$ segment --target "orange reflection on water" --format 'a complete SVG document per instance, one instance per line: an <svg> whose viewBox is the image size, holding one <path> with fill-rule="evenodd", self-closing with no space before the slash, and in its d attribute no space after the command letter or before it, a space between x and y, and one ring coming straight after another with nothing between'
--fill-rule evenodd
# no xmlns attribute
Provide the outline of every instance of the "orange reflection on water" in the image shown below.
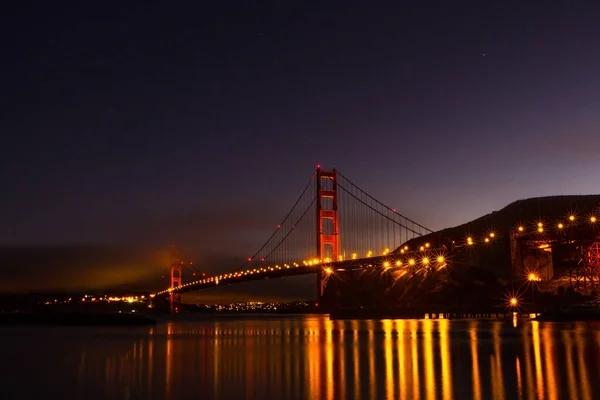
<svg viewBox="0 0 600 400"><path fill-rule="evenodd" d="M578 324L575 330L575 340L578 356L578 363L580 378L580 383L582 398L584 400L591 400L592 398L590 384L587 372L587 367L585 361L585 339L583 335L585 331L585 325L581 324Z"/></svg>
<svg viewBox="0 0 600 400"><path fill-rule="evenodd" d="M174 333L173 332L173 323L168 323L167 327L166 348L166 362L165 375L165 397L170 399L171 391L172 376L173 352L173 341L172 337Z"/></svg>
<svg viewBox="0 0 600 400"><path fill-rule="evenodd" d="M539 321L531 321L532 330L532 334L534 353L535 365L536 377L536 381L537 395L540 400L544 399L544 382L543 371L542 367L540 338L539 325Z"/></svg>
<svg viewBox="0 0 600 400"><path fill-rule="evenodd" d="M353 355L354 377L354 392L357 397L360 392L360 379L359 356L359 324L357 320L352 321L353 339Z"/></svg>
<svg viewBox="0 0 600 400"><path fill-rule="evenodd" d="M530 400L534 399L534 384L535 384L533 376L531 349L531 339L530 334L532 325L528 324L522 331L522 335L523 345L525 356L525 362L527 390L527 399Z"/></svg>
<svg viewBox="0 0 600 400"><path fill-rule="evenodd" d="M407 378L405 370L405 363L407 362L405 356L405 343L406 337L404 333L405 331L405 320L396 320L396 330L398 334L398 345L397 349L398 365L398 380L400 387L400 399L407 399Z"/></svg>
<svg viewBox="0 0 600 400"><path fill-rule="evenodd" d="M433 354L433 338L432 336L433 320L427 319L422 320L424 340L424 354L426 386L426 398L432 400L436 398L436 386L434 368L435 370Z"/></svg>
<svg viewBox="0 0 600 400"><path fill-rule="evenodd" d="M333 324L331 320L327 319L324 324L322 328L325 332L325 342L323 345L325 348L325 354L326 376L326 399L333 399L334 395L334 379L333 368L334 364L333 353L333 343L332 339L333 331Z"/></svg>
<svg viewBox="0 0 600 400"><path fill-rule="evenodd" d="M572 355L573 349L573 345L571 336L570 332L564 331L562 333L562 340L564 344L564 347L566 363L568 380L568 391L571 395L571 400L578 400L578 389L577 384L575 379L574 362Z"/></svg>
<svg viewBox="0 0 600 400"><path fill-rule="evenodd" d="M516 368L517 384L517 388L519 400L523 398L522 377L521 373L520 360L518 356L516 358Z"/></svg>
<svg viewBox="0 0 600 400"><path fill-rule="evenodd" d="M453 398L452 385L451 360L450 360L451 356L449 342L450 321L446 319L439 319L440 343L440 350L442 374L442 395L444 400L449 400Z"/></svg>
<svg viewBox="0 0 600 400"><path fill-rule="evenodd" d="M555 373L555 352L553 351L554 343L554 338L552 334L552 325L545 324L542 336L543 336L544 358L544 364L546 367L546 386L548 394L548 398L551 400L555 400L559 398L558 393L558 384L557 377Z"/></svg>
<svg viewBox="0 0 600 400"><path fill-rule="evenodd" d="M492 322L492 337L494 349L494 354L490 357L491 369L491 373L492 391L494 399L502 400L505 396L504 385L504 381L502 367L501 341L500 332L502 323L498 321Z"/></svg>
<svg viewBox="0 0 600 400"><path fill-rule="evenodd" d="M393 326L391 320L387 319L387 320L382 321L384 333L384 340L385 374L386 389L385 398L394 398L394 383L395 379L393 368L393 361L394 363L393 354L394 349L392 344L393 336Z"/></svg>
<svg viewBox="0 0 600 400"><path fill-rule="evenodd" d="M474 400L481 400L481 383L479 365L478 341L477 334L478 321L471 321L469 326L470 344L471 355L472 365L472 394Z"/></svg>
<svg viewBox="0 0 600 400"><path fill-rule="evenodd" d="M420 397L419 366L418 351L418 321L412 320L410 325L411 335L411 363L413 375L412 377L413 383L413 399L419 399Z"/></svg>
<svg viewBox="0 0 600 400"><path fill-rule="evenodd" d="M369 380L370 398L372 399L376 398L377 380L376 382L375 365L374 353L375 347L374 339L375 329L375 322L372 320L367 321L368 337L368 346L367 346L369 353L368 361L369 367Z"/></svg>
<svg viewBox="0 0 600 400"><path fill-rule="evenodd" d="M157 327L158 333L126 340L109 352L103 353L89 347L76 355L72 371L77 378L78 387L86 387L92 378L103 382L104 398L123 398L128 396L124 388L132 388L131 398L183 398L190 387L189 395L226 398L303 398L328 399L361 398L440 399L535 399L540 398L585 400L598 398L597 366L600 347L600 334L585 324L557 324L521 321L517 330L522 334L514 336L511 321L409 320L359 321L331 321L320 316L285 320L202 321L200 330L178 322ZM139 393L154 393L150 397Z"/></svg>

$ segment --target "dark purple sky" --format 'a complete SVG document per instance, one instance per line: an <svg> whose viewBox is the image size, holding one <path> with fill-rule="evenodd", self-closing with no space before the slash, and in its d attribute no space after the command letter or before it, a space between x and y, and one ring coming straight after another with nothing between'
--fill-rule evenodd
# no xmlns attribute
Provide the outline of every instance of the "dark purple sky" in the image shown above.
<svg viewBox="0 0 600 400"><path fill-rule="evenodd" d="M594 2L439 2L338 2L191 2L185 7L166 2L44 2L4 1L0 21L2 64L0 170L2 174L0 245L64 247L62 272L76 268L83 282L100 267L70 259L67 247L78 244L144 247L150 273L156 275L162 258L148 255L176 243L213 271L234 266L261 244L294 201L317 164L336 168L378 198L431 229L457 225L524 197L600 192L600 6ZM105 263L116 281L134 278L114 272L127 266ZM23 282L18 271L1 280L5 282Z"/></svg>

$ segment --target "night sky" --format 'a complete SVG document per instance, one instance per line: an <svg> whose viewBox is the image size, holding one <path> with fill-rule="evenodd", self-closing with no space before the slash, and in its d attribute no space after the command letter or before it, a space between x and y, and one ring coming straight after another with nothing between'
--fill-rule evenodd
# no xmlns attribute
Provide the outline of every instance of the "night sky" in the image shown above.
<svg viewBox="0 0 600 400"><path fill-rule="evenodd" d="M138 284L165 273L169 246L176 243L209 273L233 268L262 244L293 203L319 162L325 168L335 167L374 196L433 230L463 223L523 198L559 194L587 194L600 192L600 5L595 1L553 2L375 2L228 1L175 3L146 1L106 2L45 2L3 1L0 20L1 67L0 170L2 178L0 233L0 290L30 290ZM296 295L304 283L287 292Z"/></svg>

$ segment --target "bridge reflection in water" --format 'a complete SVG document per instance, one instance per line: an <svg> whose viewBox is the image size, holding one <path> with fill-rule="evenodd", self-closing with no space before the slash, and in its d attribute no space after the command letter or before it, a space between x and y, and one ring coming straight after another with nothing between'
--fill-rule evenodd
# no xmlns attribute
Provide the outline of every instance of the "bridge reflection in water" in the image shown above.
<svg viewBox="0 0 600 400"><path fill-rule="evenodd" d="M52 365L44 365L46 358L36 359L37 368L45 368L54 393L71 398L75 389L78 396L89 398L209 398L342 399L346 398L461 399L600 399L600 326L591 324L557 324L520 321L516 329L510 321L395 320L371 321L331 321L322 317L295 317L281 319L231 320L169 323L152 329L126 335L110 330L100 335L83 330L69 348L61 344L62 338L55 331L42 341L46 353L60 352ZM76 376L77 388L59 388L64 376ZM16 363L8 374L27 374L27 364ZM22 396L34 389L20 386ZM16 357L19 339L11 344ZM42 381L35 389L46 390Z"/></svg>

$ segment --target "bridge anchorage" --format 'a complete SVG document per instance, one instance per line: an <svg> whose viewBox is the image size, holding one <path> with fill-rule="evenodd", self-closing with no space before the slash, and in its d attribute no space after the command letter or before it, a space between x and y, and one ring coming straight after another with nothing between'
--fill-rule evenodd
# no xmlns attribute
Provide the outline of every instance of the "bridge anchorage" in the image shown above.
<svg viewBox="0 0 600 400"><path fill-rule="evenodd" d="M172 256L170 287L154 294L154 296L169 296L171 312L177 312L182 293L199 290L222 284L231 284L240 282L307 274L317 274L315 293L320 304L327 283L337 271L353 271L376 267L387 269L402 269L413 274L434 268L436 264L445 265L442 249L427 244L427 248L410 250L402 245L411 240L433 232L382 203L356 185L337 170L323 170L318 166L291 209L264 244L236 270L210 277L195 277L183 284L182 272L187 265L174 248Z"/></svg>

